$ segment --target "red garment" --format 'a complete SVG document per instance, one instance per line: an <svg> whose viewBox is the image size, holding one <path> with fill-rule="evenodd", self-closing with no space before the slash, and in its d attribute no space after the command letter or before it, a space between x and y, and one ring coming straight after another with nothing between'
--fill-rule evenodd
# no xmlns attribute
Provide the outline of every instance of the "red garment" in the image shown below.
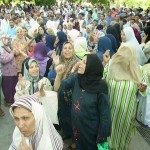
<svg viewBox="0 0 150 150"><path fill-rule="evenodd" d="M139 32L136 28L132 27L136 38L139 43L140 45L141 43L141 36Z"/></svg>

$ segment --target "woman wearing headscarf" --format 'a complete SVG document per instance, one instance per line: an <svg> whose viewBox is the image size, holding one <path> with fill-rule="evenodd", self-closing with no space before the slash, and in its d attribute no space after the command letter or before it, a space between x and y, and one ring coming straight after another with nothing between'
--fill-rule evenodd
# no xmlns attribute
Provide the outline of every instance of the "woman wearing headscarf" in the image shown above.
<svg viewBox="0 0 150 150"><path fill-rule="evenodd" d="M44 27L43 26L39 26L38 28L38 32L35 38L36 43L44 41L43 40L43 39L41 38L46 37L47 33Z"/></svg>
<svg viewBox="0 0 150 150"><path fill-rule="evenodd" d="M63 93L59 93L58 91L59 100L60 104L59 112L60 122L63 133L63 138L64 140L71 137L74 138L72 137L73 133L71 123L71 113L72 99L71 94L72 96L72 90L67 90ZM77 63L78 59L75 55L74 50L74 49L73 45L69 42L68 41L64 43L62 50L61 56L59 57L53 54L53 62L55 66L62 64L64 67L65 65L65 70L62 75L61 80L67 79L71 74L71 71L74 65Z"/></svg>
<svg viewBox="0 0 150 150"><path fill-rule="evenodd" d="M44 85L43 88L44 89L48 91L52 90L52 87L48 79L44 77L43 79L41 75L40 77L40 68L37 61L34 59L27 59L24 64L24 69L23 73L24 71L23 77L21 76L19 76L19 80L16 86L15 100L16 99L19 97L22 97L24 95L31 95L39 91L38 87L38 83L39 83L41 79Z"/></svg>
<svg viewBox="0 0 150 150"><path fill-rule="evenodd" d="M112 49L112 45L111 41L108 37L104 36L102 37L100 37L98 43L97 52L96 53L102 62L103 58L103 54L107 51L105 50L109 50L110 52L110 54L111 58L114 53L114 51Z"/></svg>
<svg viewBox="0 0 150 150"><path fill-rule="evenodd" d="M141 46L143 50L143 51L145 54L148 60L149 58L150 60L150 26L148 26L144 28L144 36L142 40Z"/></svg>
<svg viewBox="0 0 150 150"><path fill-rule="evenodd" d="M109 61L110 57L107 51L104 55L103 62L103 63L105 67L104 70L104 79L106 79L109 90L110 102L112 118L112 131L110 139L110 147L111 149L120 150L127 150L133 133L134 133L135 129L135 124L134 124L136 112L137 104L137 92L144 96L146 95L146 86L143 82L147 83L147 77L145 73L139 65L138 62L136 50L130 45L125 43L121 45L116 54L113 55L111 60Z"/></svg>
<svg viewBox="0 0 150 150"><path fill-rule="evenodd" d="M64 93L67 90L71 89L73 90L72 97L72 107L71 111L72 123L73 131L76 144L78 150L98 150L97 145L102 147L104 142L105 143L108 136L110 136L111 130L111 119L108 94L108 89L106 83L102 80L103 72L103 66L96 54L88 54L81 61L76 64L72 70L72 72L76 72L77 70L77 74L73 74L67 79L60 82L64 71L64 66L60 65L56 67L57 76L56 77L54 86L54 90L59 90L60 93ZM72 147L68 147L69 150Z"/></svg>
<svg viewBox="0 0 150 150"><path fill-rule="evenodd" d="M54 51L54 45L56 38L56 36L54 35L47 35L46 38L46 44L45 42L47 49L47 53L51 54L52 52L53 49Z"/></svg>
<svg viewBox="0 0 150 150"><path fill-rule="evenodd" d="M116 54L117 50L117 42L115 37L111 34L106 34L106 38L107 36L111 41L112 47L112 49Z"/></svg>
<svg viewBox="0 0 150 150"><path fill-rule="evenodd" d="M47 56L47 48L45 44L46 43L40 42L38 43L37 43L34 49L34 57L33 57L38 63L40 70L40 75L46 77L48 76L49 69L52 64L52 59Z"/></svg>
<svg viewBox="0 0 150 150"><path fill-rule="evenodd" d="M56 42L55 40L56 47L56 51L58 55L61 55L63 45L67 40L67 36L63 31L59 31L58 33L57 31Z"/></svg>
<svg viewBox="0 0 150 150"><path fill-rule="evenodd" d="M5 100L5 102L6 106L10 106L14 101L15 87L17 83L18 78L17 77L17 68L15 60L14 54L10 47L10 40L9 36L5 35L2 35L1 39L2 43L0 55L0 59L2 74L2 89L4 94Z"/></svg>
<svg viewBox="0 0 150 150"><path fill-rule="evenodd" d="M77 57L81 59L82 61L82 57L83 58L85 54L89 54L90 52L87 51L87 42L85 37L78 37L74 42L74 51Z"/></svg>
<svg viewBox="0 0 150 150"><path fill-rule="evenodd" d="M110 25L110 26L107 27L106 33L108 34L112 34L115 38L117 42L117 50L119 48L121 43L121 39L119 38L120 36L115 27Z"/></svg>
<svg viewBox="0 0 150 150"><path fill-rule="evenodd" d="M14 54L16 62L17 68L17 72L21 72L21 69L23 61L28 57L27 52L28 46L30 42L31 41L26 41L24 35L23 36L23 31L21 27L17 27L16 30L16 38L15 36L12 40L12 47Z"/></svg>
<svg viewBox="0 0 150 150"><path fill-rule="evenodd" d="M16 126L13 135L13 139L12 143L9 148L9 150L22 150L26 149L31 150L62 150L63 148L63 144L62 140L60 136L55 129L48 115L46 115L44 108L41 102L36 97L32 95L33 96L29 96L20 98L14 102L10 109L10 112L15 122Z"/></svg>
<svg viewBox="0 0 150 150"><path fill-rule="evenodd" d="M143 51L142 50L142 49L137 40L135 37L133 29L131 27L127 27L123 29L121 34L122 42L126 43L130 45L135 49L137 53L138 59L139 64L142 65L146 62L147 62L147 59Z"/></svg>

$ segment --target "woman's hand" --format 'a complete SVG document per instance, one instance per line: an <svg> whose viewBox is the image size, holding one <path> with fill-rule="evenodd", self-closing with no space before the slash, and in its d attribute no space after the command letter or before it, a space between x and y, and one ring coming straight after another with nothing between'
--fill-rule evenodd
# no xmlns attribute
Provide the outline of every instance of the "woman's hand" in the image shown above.
<svg viewBox="0 0 150 150"><path fill-rule="evenodd" d="M53 51L51 56L52 56L53 61L54 65L57 65L55 66L59 65L60 61L59 60L59 55L56 55L56 51Z"/></svg>
<svg viewBox="0 0 150 150"><path fill-rule="evenodd" d="M106 50L104 54L103 55L103 62L102 63L104 67L109 61L110 59L110 53L109 55L110 50Z"/></svg>
<svg viewBox="0 0 150 150"><path fill-rule="evenodd" d="M74 73L78 71L79 66L81 63L81 61L77 62L74 66L71 71L71 73Z"/></svg>
<svg viewBox="0 0 150 150"><path fill-rule="evenodd" d="M148 35L144 34L143 38L142 39L142 43L145 43L146 39L147 39Z"/></svg>
<svg viewBox="0 0 150 150"><path fill-rule="evenodd" d="M139 85L138 83L138 88L140 92L144 92L147 88L147 85L142 83L140 83Z"/></svg>
<svg viewBox="0 0 150 150"><path fill-rule="evenodd" d="M22 135L22 139L19 145L19 146L18 150L33 150L31 145L32 144L28 145L25 139L24 135Z"/></svg>
<svg viewBox="0 0 150 150"><path fill-rule="evenodd" d="M21 87L25 88L26 81L24 77L20 74L19 74L18 78L19 84L20 82Z"/></svg>
<svg viewBox="0 0 150 150"><path fill-rule="evenodd" d="M63 74L65 70L65 66L61 64L59 65L55 68L57 75L62 75Z"/></svg>

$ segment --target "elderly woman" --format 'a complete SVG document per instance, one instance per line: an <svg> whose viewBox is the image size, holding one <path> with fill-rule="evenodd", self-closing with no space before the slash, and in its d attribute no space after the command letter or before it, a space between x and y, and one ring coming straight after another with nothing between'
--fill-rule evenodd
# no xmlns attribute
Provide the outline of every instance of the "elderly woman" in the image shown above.
<svg viewBox="0 0 150 150"><path fill-rule="evenodd" d="M72 107L71 111L73 131L76 144L78 150L98 150L97 146L99 147L103 146L103 145L106 141L108 136L110 136L111 128L111 119L108 94L108 89L106 84L103 80L102 82L103 70L103 66L101 62L96 54L88 54L79 62L73 67L72 72L78 71L77 72L77 74L73 74L67 79L60 82L63 74L65 70L63 65L60 65L56 67L57 76L56 77L55 81L54 88L57 92L58 88L60 93L65 93L65 91L71 89L73 92L71 96L72 96ZM67 149L71 150L74 148L70 147Z"/></svg>
<svg viewBox="0 0 150 150"><path fill-rule="evenodd" d="M131 139L131 135L133 134L135 127L134 123L135 119L137 104L137 92L138 92L144 96L146 95L145 91L146 89L146 85L142 83L145 82L147 83L147 77L138 63L137 54L136 50L131 45L127 44L122 44L118 50L117 53L113 55L111 60L109 61L110 57L107 51L104 55L103 62L104 66L106 64L104 72L104 78L106 79L108 86L109 90L110 102L112 118L112 131L110 139L110 148L117 150L126 150L128 147L129 143Z"/></svg>
<svg viewBox="0 0 150 150"><path fill-rule="evenodd" d="M10 112L15 121L16 127L13 134L13 140L11 145L10 146L9 150L36 150L62 150L63 148L63 144L62 140L60 136L55 129L50 119L46 114L43 106L37 98L33 96L26 96L28 97L24 97L20 98L14 102L10 109Z"/></svg>
<svg viewBox="0 0 150 150"><path fill-rule="evenodd" d="M1 39L3 46L1 47L0 58L1 65L2 69L2 89L4 94L5 100L5 102L6 106L10 106L14 101L15 87L17 83L18 78L17 77L17 68L15 60L13 51L10 48L10 40L9 36L5 35L4 34L1 38Z"/></svg>
<svg viewBox="0 0 150 150"><path fill-rule="evenodd" d="M145 62L147 62L147 59L143 51L142 50L142 49L137 40L134 33L133 29L131 27L127 27L123 29L121 34L122 42L126 43L132 46L136 51L138 55L138 61L140 65L144 65Z"/></svg>
<svg viewBox="0 0 150 150"><path fill-rule="evenodd" d="M48 90L48 91L52 90L52 87L48 79L46 78L42 78L42 76L40 76L40 71L38 63L35 59L29 59L25 62L24 67L24 73L23 77L21 76L20 75L19 80L16 86L15 100L16 99L19 97L22 97L24 95L31 95L39 91L38 86L39 81L42 80L41 82L43 82L43 89Z"/></svg>
<svg viewBox="0 0 150 150"><path fill-rule="evenodd" d="M22 28L21 27L17 27L16 30L16 38L15 36L12 40L12 47L14 54L16 62L17 68L17 72L21 72L21 69L23 61L28 57L27 52L28 46L30 42L31 41L26 41L25 37L24 37Z"/></svg>

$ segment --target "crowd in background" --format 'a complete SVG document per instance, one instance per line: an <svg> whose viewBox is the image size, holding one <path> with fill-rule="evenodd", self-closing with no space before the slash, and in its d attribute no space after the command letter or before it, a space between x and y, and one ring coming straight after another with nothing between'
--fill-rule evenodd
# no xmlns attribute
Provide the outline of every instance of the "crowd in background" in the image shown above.
<svg viewBox="0 0 150 150"><path fill-rule="evenodd" d="M56 91L58 94L58 106L57 121L52 121L50 129L50 138L52 131L55 135L48 146L54 149L62 149L62 142L53 127L52 122L57 130L62 129L63 133L62 138L64 141L69 138L72 138L72 143L66 150L95 150L101 147L109 147L114 150L127 150L135 126L134 122L136 118L146 126L150 127L150 69L150 6L145 11L141 8L106 8L102 5L90 6L83 6L79 4L65 2L54 6L37 6L28 4L12 6L11 4L0 6L0 90L4 95L4 100L7 107L11 107L11 111L17 114L17 109L12 107L21 107L22 105L16 101L19 100L24 103L23 97L36 94L39 90L41 96L44 91ZM37 134L31 143L34 148L37 139L39 140ZM13 140L11 147L18 147L18 141ZM5 115L0 102L0 117ZM36 146L35 150L41 150L40 147L43 143ZM46 110L46 114L51 113L43 103ZM33 97L26 100L36 101ZM36 117L35 112L30 107L30 109Z"/></svg>

